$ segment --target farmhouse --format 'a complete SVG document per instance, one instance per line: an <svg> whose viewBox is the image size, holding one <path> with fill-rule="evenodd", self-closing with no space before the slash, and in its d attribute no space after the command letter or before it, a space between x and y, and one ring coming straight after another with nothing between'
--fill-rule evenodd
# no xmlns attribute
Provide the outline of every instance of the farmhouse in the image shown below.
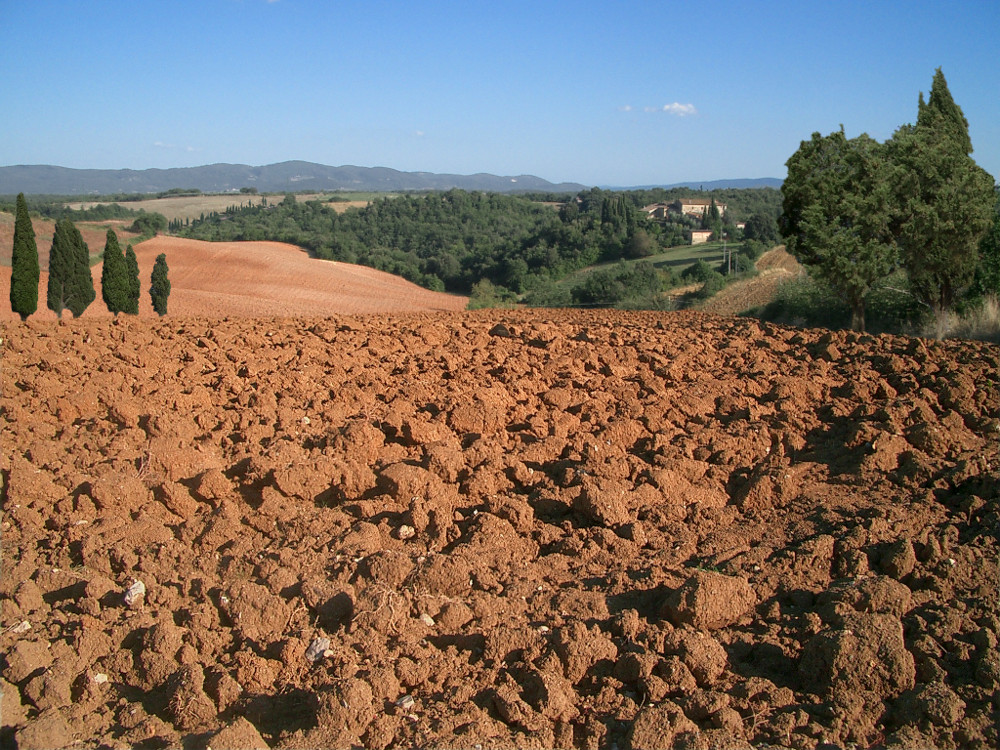
<svg viewBox="0 0 1000 750"><path fill-rule="evenodd" d="M642 210L649 219L665 219L670 211L670 204L660 202L644 206Z"/></svg>
<svg viewBox="0 0 1000 750"><path fill-rule="evenodd" d="M708 242L712 235L712 230L705 229L707 230L692 230L691 235L691 245L702 244Z"/></svg>
<svg viewBox="0 0 1000 750"><path fill-rule="evenodd" d="M696 218L701 218L707 214L710 208L712 201L703 199L678 199L669 205L669 209L676 213L687 215ZM716 206L721 216L725 215L727 209L727 205L716 201Z"/></svg>

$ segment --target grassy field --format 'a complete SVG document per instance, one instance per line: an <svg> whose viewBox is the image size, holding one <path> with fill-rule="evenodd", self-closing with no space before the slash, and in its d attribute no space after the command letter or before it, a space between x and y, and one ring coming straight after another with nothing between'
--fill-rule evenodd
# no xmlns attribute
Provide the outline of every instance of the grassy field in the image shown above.
<svg viewBox="0 0 1000 750"><path fill-rule="evenodd" d="M230 193L231 194L210 194L186 196L174 196L137 201L123 202L119 205L135 210L160 213L170 221L177 219L184 220L193 220L213 212L223 212L229 206L251 203L258 206L264 196L271 205L283 200L283 194L269 195L265 196ZM329 200L335 196L338 200L329 205L340 213L350 207L366 206L374 195L390 195L369 193L338 193L336 194L308 194L296 195L296 200L302 202L313 200ZM65 204L76 211L109 202L85 201Z"/></svg>
<svg viewBox="0 0 1000 750"><path fill-rule="evenodd" d="M663 252L640 259L608 262L591 266L581 269L559 281L558 285L574 286L595 271L615 266L622 262L628 265L647 261L659 270L671 270L678 274L689 266L693 265L700 260L715 266L722 262L724 255L724 246L722 242L693 245L686 245L669 248Z"/></svg>

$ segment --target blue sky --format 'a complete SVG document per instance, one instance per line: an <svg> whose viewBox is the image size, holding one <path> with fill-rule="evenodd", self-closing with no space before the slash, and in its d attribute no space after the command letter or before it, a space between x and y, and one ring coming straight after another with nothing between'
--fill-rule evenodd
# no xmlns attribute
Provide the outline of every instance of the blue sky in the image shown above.
<svg viewBox="0 0 1000 750"><path fill-rule="evenodd" d="M843 124L850 138L863 132L883 141L900 125L915 120L918 93L928 92L935 69L942 66L953 96L968 118L976 162L1000 180L1000 1L932 2L714 0L709 3L580 1L398 2L335 0L170 0L166 2L0 0L4 31L0 49L0 165L47 164L78 168L163 168L227 162L259 165L298 159L333 165L385 166L407 171L536 175L557 182L626 186L728 178L785 177L785 161L812 132L829 133Z"/></svg>

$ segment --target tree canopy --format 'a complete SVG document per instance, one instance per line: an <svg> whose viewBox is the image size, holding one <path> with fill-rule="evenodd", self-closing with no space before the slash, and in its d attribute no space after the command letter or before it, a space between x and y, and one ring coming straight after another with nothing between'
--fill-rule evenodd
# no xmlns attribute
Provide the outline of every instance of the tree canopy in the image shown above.
<svg viewBox="0 0 1000 750"><path fill-rule="evenodd" d="M891 206L884 146L866 135L848 140L842 129L825 137L815 132L787 162L788 174L783 186L784 199L782 225L788 248L801 262L811 267L844 296L852 311L852 329L865 330L865 304L868 293L877 282L889 274L896 261L895 244L889 228Z"/></svg>
<svg viewBox="0 0 1000 750"><path fill-rule="evenodd" d="M913 292L921 301L936 311L952 308L959 294L972 283L978 261L979 242L993 221L994 179L971 159L972 146L965 117L952 98L940 67L935 74L929 99L925 104L922 93L919 98L917 124L900 127L889 143L894 168L892 182L897 213L894 228Z"/></svg>
<svg viewBox="0 0 1000 750"><path fill-rule="evenodd" d="M882 145L865 134L849 140L842 129L825 137L815 132L787 162L788 175L782 187L783 203L781 230L791 251L842 295L852 309L852 326L863 331L866 299L873 288L902 262L912 295L936 312L950 308L973 281L979 261L980 242L994 218L994 179L972 161L967 121L950 93L940 68L936 71L928 102L919 95L917 124L900 127L891 139Z"/></svg>

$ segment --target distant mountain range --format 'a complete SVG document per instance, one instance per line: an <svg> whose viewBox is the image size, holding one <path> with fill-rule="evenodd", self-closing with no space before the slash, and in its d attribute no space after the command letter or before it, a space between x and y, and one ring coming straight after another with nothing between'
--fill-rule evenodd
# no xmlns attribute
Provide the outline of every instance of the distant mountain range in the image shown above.
<svg viewBox="0 0 1000 750"><path fill-rule="evenodd" d="M658 188L670 189L675 188L686 188L694 190L739 189L762 188L768 187L778 189L783 185L783 179L768 177L751 179L728 179L709 181L692 181L676 183L665 185L661 184L637 186L626 188L607 188L615 190L638 190Z"/></svg>
<svg viewBox="0 0 1000 750"><path fill-rule="evenodd" d="M197 167L140 170L76 169L45 165L24 165L0 167L0 195L30 194L71 195L103 195L162 192L173 189L196 189L206 193L238 192L242 188L255 188L261 193L313 191L376 191L381 192L460 189L496 192L577 192L588 187L577 183L553 183L533 175L501 176L483 173L469 175L439 174L427 172L405 172L383 167L329 166L303 161L288 161L264 166L253 166L237 164L216 164ZM754 180L725 180L701 183L691 182L656 187L724 188L743 187L779 187L782 181L772 178Z"/></svg>
<svg viewBox="0 0 1000 750"><path fill-rule="evenodd" d="M256 188L260 193L314 191L379 191L446 190L454 188L495 192L540 191L575 192L586 188L574 183L555 184L532 175L500 176L489 174L458 175L423 172L403 172L385 167L328 166L302 161L289 161L265 166L221 164L184 168L133 170L76 169L42 165L27 165L0 167L0 194L107 195L122 193L156 193L174 189L197 189L207 193L237 192L242 188Z"/></svg>

